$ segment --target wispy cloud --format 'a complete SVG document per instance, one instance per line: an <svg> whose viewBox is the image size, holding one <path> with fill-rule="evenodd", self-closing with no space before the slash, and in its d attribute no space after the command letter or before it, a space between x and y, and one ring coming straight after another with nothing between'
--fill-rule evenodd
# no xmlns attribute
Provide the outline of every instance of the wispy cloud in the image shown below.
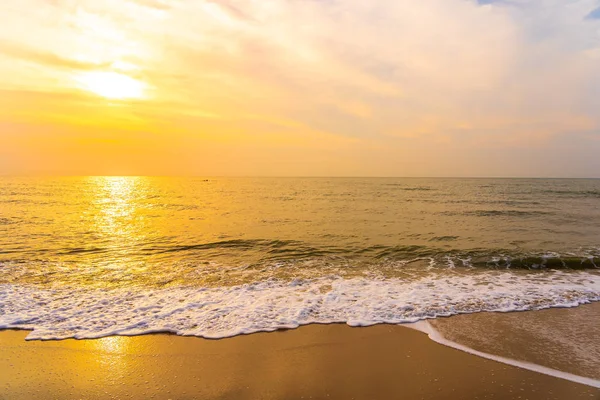
<svg viewBox="0 0 600 400"><path fill-rule="evenodd" d="M4 57L8 57L42 65L49 68L65 68L75 70L90 70L107 67L111 64L105 63L97 63L81 61L62 57L56 54L26 47L15 43L0 42L0 52Z"/></svg>
<svg viewBox="0 0 600 400"><path fill-rule="evenodd" d="M462 155L484 147L539 148L536 158L543 159L543 148L564 140L579 131L589 134L573 136L587 152L587 137L596 137L600 128L600 19L597 0L551 1L517 0L384 0L380 1L218 0L85 0L79 1L5 0L0 6L4 23L0 31L0 88L12 88L17 81L21 90L77 91L69 73L76 70L114 69L116 64L136 67L123 72L148 83L153 117L149 119L152 131L183 132L217 142L233 135L238 146L255 142L257 130L269 131L269 137L301 134L340 146L345 140L351 148L358 140L363 149L395 149L397 156L412 160L419 151L431 151L437 170L446 171L449 164L438 154L453 146ZM358 159L365 163L378 159L376 150L365 151ZM17 67L16 61L36 65L31 68ZM358 153L346 153L344 160Z"/></svg>

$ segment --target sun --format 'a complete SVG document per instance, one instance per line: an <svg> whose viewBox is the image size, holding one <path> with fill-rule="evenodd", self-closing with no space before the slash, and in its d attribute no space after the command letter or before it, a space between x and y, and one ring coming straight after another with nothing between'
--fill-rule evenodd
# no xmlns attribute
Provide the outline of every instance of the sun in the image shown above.
<svg viewBox="0 0 600 400"><path fill-rule="evenodd" d="M139 99L144 97L145 93L146 85L142 82L126 75L114 72L88 72L80 75L77 80L81 88L87 90L105 98L121 100L128 99Z"/></svg>

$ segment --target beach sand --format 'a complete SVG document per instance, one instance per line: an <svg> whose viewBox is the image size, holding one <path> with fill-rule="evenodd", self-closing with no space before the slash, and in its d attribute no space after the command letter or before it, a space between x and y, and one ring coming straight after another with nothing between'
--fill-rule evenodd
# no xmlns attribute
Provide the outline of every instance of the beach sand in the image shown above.
<svg viewBox="0 0 600 400"><path fill-rule="evenodd" d="M580 376L600 380L600 316L600 303L594 303L573 308L557 308L531 312L485 313L468 314L432 320L431 323L447 340L464 345L472 349L510 359L528 362Z"/></svg>
<svg viewBox="0 0 600 400"><path fill-rule="evenodd" d="M293 330L249 335L220 340L207 340L199 338L160 334L132 337L109 337L95 340L25 341L26 331L0 331L0 399L300 399L585 399L600 399L600 390L594 388L491 361L434 343L425 334L400 326L381 325L365 328L352 328L345 325L312 325Z"/></svg>

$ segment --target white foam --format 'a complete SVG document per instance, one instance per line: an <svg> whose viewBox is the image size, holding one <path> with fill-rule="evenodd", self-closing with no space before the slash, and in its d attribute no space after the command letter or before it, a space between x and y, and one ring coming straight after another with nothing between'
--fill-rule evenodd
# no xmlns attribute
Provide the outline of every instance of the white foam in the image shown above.
<svg viewBox="0 0 600 400"><path fill-rule="evenodd" d="M551 271L516 274L510 271L472 272L467 275L451 273L429 275L416 279L359 277L353 278L330 277L284 281L272 279L257 283L228 287L206 288L191 287L106 289L71 287L42 288L38 286L9 284L0 285L0 329L12 328L32 330L26 339L96 338L113 335L137 335L159 332L168 332L216 339L257 332L291 328L314 323L345 323L351 326L365 326L383 323L395 324L411 323L441 316L484 311L517 311L559 307L569 307L600 300L600 274L594 271ZM414 326L424 331L436 342L486 358L595 387L600 387L599 381L570 374L544 367L480 352L447 340L426 322Z"/></svg>
<svg viewBox="0 0 600 400"><path fill-rule="evenodd" d="M593 387L600 388L600 380L580 376L535 364L523 361L516 360L479 351L458 343L451 341L447 339L427 321L419 321L415 323L405 325L405 326L422 332L428 335L430 339L440 344L478 356L484 358L505 364L559 378Z"/></svg>
<svg viewBox="0 0 600 400"><path fill-rule="evenodd" d="M0 286L0 328L19 328L32 330L27 339L94 338L112 335L135 335L160 331L211 338L220 338L262 331L269 331L314 323L346 323L352 326L364 326L382 323L406 323L442 316L483 311L510 311L539 309L553 307L569 307L600 300L600 274L593 272L551 272L518 274L499 271L487 271L483 273L461 274L433 274L414 280L393 279L324 277L319 279L286 281L272 280L230 287L204 288L190 287L107 289L67 287L45 288L34 286L8 284Z"/></svg>

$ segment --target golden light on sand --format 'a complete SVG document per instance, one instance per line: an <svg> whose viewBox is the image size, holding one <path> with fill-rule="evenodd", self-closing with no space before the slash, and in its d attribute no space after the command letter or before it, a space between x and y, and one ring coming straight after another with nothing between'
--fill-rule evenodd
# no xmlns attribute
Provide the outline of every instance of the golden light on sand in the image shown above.
<svg viewBox="0 0 600 400"><path fill-rule="evenodd" d="M92 342L95 347L100 350L111 353L123 352L127 346L127 340L122 337L118 336L111 336L107 337L103 337Z"/></svg>
<svg viewBox="0 0 600 400"><path fill-rule="evenodd" d="M77 80L81 88L103 97L110 99L124 100L125 99L142 99L145 95L146 85L142 82L126 75L114 72L89 72L80 75Z"/></svg>

